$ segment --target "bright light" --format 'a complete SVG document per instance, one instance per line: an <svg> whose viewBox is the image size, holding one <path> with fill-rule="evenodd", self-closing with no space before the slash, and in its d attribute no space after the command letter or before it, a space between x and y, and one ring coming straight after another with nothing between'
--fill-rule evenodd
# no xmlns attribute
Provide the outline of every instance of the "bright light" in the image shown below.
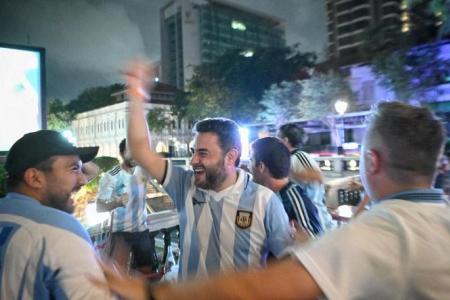
<svg viewBox="0 0 450 300"><path fill-rule="evenodd" d="M348 103L345 101L341 100L337 100L334 105L335 109L339 115L343 115L346 111L348 107Z"/></svg>
<svg viewBox="0 0 450 300"><path fill-rule="evenodd" d="M249 129L244 127L240 127L239 130L240 135L241 139L242 150L241 151L241 160L247 160L249 157Z"/></svg>
<svg viewBox="0 0 450 300"><path fill-rule="evenodd" d="M342 146L344 150L357 150L359 148L359 144L354 142L350 142L346 143L343 143Z"/></svg>
<svg viewBox="0 0 450 300"><path fill-rule="evenodd" d="M252 57L254 55L254 51L252 50L247 50L243 51L239 54L245 57Z"/></svg>
<svg viewBox="0 0 450 300"><path fill-rule="evenodd" d="M244 23L236 20L232 20L231 25L232 29L238 30L241 31L245 31L246 29L246 27Z"/></svg>
<svg viewBox="0 0 450 300"><path fill-rule="evenodd" d="M337 210L338 215L344 217L351 218L353 215L352 207L348 205L342 205L338 207Z"/></svg>
<svg viewBox="0 0 450 300"><path fill-rule="evenodd" d="M154 80L155 82L159 82L160 78L159 80L159 77L155 77Z"/></svg>
<svg viewBox="0 0 450 300"><path fill-rule="evenodd" d="M73 134L71 130L64 130L61 134L71 143L76 146L77 145L77 141L75 136Z"/></svg>
<svg viewBox="0 0 450 300"><path fill-rule="evenodd" d="M85 216L85 222L88 227L91 227L95 225L103 223L104 221L108 219L110 215L109 212L98 213L96 210L96 203L90 203L86 205Z"/></svg>

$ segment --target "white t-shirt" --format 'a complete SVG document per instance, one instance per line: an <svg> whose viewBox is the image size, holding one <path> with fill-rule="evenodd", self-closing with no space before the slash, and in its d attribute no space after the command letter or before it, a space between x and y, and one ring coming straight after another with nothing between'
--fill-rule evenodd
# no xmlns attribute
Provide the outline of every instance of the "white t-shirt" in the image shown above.
<svg viewBox="0 0 450 300"><path fill-rule="evenodd" d="M450 299L450 208L443 203L419 202L400 200L384 200L349 224L328 234L304 247L291 248L289 252L301 262L312 276L329 299Z"/></svg>

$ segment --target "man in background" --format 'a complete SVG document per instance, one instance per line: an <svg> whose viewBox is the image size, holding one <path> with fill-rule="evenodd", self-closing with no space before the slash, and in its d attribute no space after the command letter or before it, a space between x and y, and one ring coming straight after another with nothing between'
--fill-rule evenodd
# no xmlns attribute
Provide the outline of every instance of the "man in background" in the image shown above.
<svg viewBox="0 0 450 300"><path fill-rule="evenodd" d="M126 139L123 139L119 145L119 151L122 162L103 175L99 183L98 195L96 201L98 212L112 211L111 223L111 236L110 255L123 269L127 269L130 262L130 253L133 253L133 258L134 268L145 274L149 274L157 268L157 261L154 242L150 237L147 225L146 196L148 178L132 159L127 148Z"/></svg>
<svg viewBox="0 0 450 300"><path fill-rule="evenodd" d="M336 228L336 223L328 211L326 204L324 181L324 177L316 161L309 156L307 152L301 151L300 147L305 139L305 134L302 128L293 123L289 123L281 126L278 130L278 136L291 153L291 168L290 177L296 182L306 191L307 196L311 199L318 209L321 223L323 230L327 231Z"/></svg>
<svg viewBox="0 0 450 300"><path fill-rule="evenodd" d="M290 161L290 154L287 148L279 139L272 137L267 137L258 139L251 144L251 152L249 168L253 176L254 181L269 188L278 195L281 200L290 220L298 230L302 230L311 238L315 238L322 233L322 229L317 208L299 185L289 179Z"/></svg>

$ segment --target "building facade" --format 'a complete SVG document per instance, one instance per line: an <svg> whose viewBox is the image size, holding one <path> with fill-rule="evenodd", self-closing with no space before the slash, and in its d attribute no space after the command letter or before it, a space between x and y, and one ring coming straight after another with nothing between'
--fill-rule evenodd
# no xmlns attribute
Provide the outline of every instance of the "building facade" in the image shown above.
<svg viewBox="0 0 450 300"><path fill-rule="evenodd" d="M235 49L243 49L243 55L252 55L252 50L259 47L285 47L285 23L280 19L234 4L217 0L171 0L160 10L162 59L161 63L162 71L162 81L181 89L185 87L187 81L192 77L195 66L204 63L212 62L228 50Z"/></svg>
<svg viewBox="0 0 450 300"><path fill-rule="evenodd" d="M345 58L358 56L359 48L362 43L362 39L361 34L371 27L379 25L390 26L398 26L403 31L409 30L408 23L409 17L406 4L404 0L326 0L327 12L328 40L328 53L330 58L345 60Z"/></svg>
<svg viewBox="0 0 450 300"><path fill-rule="evenodd" d="M107 156L119 158L119 151L118 146L121 140L126 137L127 132L129 105L127 93L123 90L111 95L116 99L116 103L89 111L77 114L71 126L72 132L76 139L78 146L100 146L98 156ZM175 156L186 156L188 152L188 145L192 138L192 134L187 122L178 122L169 111L174 104L177 90L159 82L151 92L151 102L145 104L146 113L156 109L167 121L168 126L158 132L153 132L151 136L153 146L155 151L168 155Z"/></svg>

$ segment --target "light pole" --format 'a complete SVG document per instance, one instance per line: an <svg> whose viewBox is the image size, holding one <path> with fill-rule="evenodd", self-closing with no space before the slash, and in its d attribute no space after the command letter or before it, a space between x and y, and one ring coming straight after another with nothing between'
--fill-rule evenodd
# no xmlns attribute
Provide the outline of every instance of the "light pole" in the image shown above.
<svg viewBox="0 0 450 300"><path fill-rule="evenodd" d="M334 103L334 107L336 111L341 117L341 126L340 130L342 130L342 134L339 133L339 146L342 146L342 142L343 144L345 141L345 129L343 116L347 110L348 106L348 102L340 99Z"/></svg>

